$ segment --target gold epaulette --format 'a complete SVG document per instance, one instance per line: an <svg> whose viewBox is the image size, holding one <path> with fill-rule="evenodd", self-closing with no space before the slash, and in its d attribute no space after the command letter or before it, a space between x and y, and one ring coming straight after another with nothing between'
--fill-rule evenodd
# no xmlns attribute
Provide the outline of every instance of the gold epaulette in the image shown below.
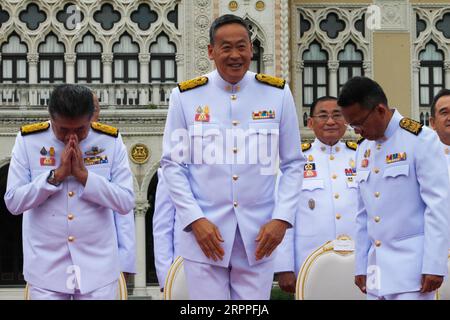
<svg viewBox="0 0 450 320"><path fill-rule="evenodd" d="M281 89L284 89L286 82L284 79L279 78L264 74L256 74L255 79L256 77L256 80L262 83Z"/></svg>
<svg viewBox="0 0 450 320"><path fill-rule="evenodd" d="M416 121L409 118L403 118L400 122L399 124L401 128L405 129L407 131L416 135L420 135L419 134L422 130L423 125L420 123Z"/></svg>
<svg viewBox="0 0 450 320"><path fill-rule="evenodd" d="M23 136L40 132L45 131L50 127L50 123L48 122L41 122L39 123L35 123L27 125L22 126L20 130L21 131L21 135Z"/></svg>
<svg viewBox="0 0 450 320"><path fill-rule="evenodd" d="M183 92L199 87L207 84L209 80L208 77L204 76L203 76L182 82L178 84L178 89L179 87L180 92Z"/></svg>
<svg viewBox="0 0 450 320"><path fill-rule="evenodd" d="M91 124L91 128L96 131L113 137L118 137L119 131L117 128L107 125L97 122L92 122Z"/></svg>
<svg viewBox="0 0 450 320"><path fill-rule="evenodd" d="M356 142L358 145L362 143L365 139L366 138L360 137Z"/></svg>
<svg viewBox="0 0 450 320"><path fill-rule="evenodd" d="M305 143L303 143L301 144L302 152L308 151L310 148L311 150L312 144L307 142Z"/></svg>
<svg viewBox="0 0 450 320"><path fill-rule="evenodd" d="M354 141L348 141L347 140L346 145L348 148L356 151L358 146L358 143Z"/></svg>

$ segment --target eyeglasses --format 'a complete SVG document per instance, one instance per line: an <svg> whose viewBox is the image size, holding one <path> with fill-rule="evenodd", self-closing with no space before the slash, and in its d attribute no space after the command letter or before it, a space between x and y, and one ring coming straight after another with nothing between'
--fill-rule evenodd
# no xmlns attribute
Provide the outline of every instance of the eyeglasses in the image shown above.
<svg viewBox="0 0 450 320"><path fill-rule="evenodd" d="M327 122L330 117L333 121L342 121L344 118L342 114L335 113L337 114L320 114L315 116L311 116L312 118L316 118L321 122Z"/></svg>
<svg viewBox="0 0 450 320"><path fill-rule="evenodd" d="M360 124L348 124L354 129L361 129L364 125L367 120L371 114L375 109L374 107L367 115Z"/></svg>

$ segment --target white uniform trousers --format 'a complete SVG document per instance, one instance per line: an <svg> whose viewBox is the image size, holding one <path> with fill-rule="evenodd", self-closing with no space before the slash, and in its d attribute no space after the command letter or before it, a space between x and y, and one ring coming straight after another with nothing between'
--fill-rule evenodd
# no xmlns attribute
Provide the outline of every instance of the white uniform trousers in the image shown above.
<svg viewBox="0 0 450 320"><path fill-rule="evenodd" d="M237 228L230 261L230 266L226 268L184 259L184 268L190 300L269 300L273 281L274 269L274 259L250 267L239 229Z"/></svg>
<svg viewBox="0 0 450 320"><path fill-rule="evenodd" d="M118 293L118 282L117 280L105 286L88 293L81 294L78 289L73 293L65 293L57 292L37 287L29 284L29 292L30 300L116 300Z"/></svg>
<svg viewBox="0 0 450 320"><path fill-rule="evenodd" d="M420 291L416 291L414 292L410 292L395 294L386 295L381 297L370 293L367 294L367 300L434 300L436 292L434 291L430 293L420 293Z"/></svg>

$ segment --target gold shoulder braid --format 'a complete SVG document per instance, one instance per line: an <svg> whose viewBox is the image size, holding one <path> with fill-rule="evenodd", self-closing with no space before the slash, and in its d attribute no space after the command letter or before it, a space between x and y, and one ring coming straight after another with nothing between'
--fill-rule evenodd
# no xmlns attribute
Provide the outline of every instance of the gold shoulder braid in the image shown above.
<svg viewBox="0 0 450 320"><path fill-rule="evenodd" d="M119 131L117 128L107 125L97 122L92 122L91 124L91 128L96 131L113 137L118 137Z"/></svg>
<svg viewBox="0 0 450 320"><path fill-rule="evenodd" d="M419 134L422 130L423 125L418 122L409 118L403 118L400 122L399 124L401 128L405 129L407 131L416 135L420 135Z"/></svg>
<svg viewBox="0 0 450 320"><path fill-rule="evenodd" d="M346 145L348 148L356 151L358 146L358 143L354 141L348 141L347 140Z"/></svg>
<svg viewBox="0 0 450 320"><path fill-rule="evenodd" d="M202 76L193 79L182 82L178 84L178 89L179 87L180 92L183 92L199 87L207 84L209 80L206 76Z"/></svg>
<svg viewBox="0 0 450 320"><path fill-rule="evenodd" d="M302 148L302 152L308 151L310 148L311 150L312 144L310 143L302 143L301 146Z"/></svg>
<svg viewBox="0 0 450 320"><path fill-rule="evenodd" d="M20 130L21 131L21 135L23 136L40 132L45 131L50 127L50 126L49 122L39 122L41 123L36 123L22 126Z"/></svg>
<svg viewBox="0 0 450 320"><path fill-rule="evenodd" d="M284 79L279 78L264 74L256 74L255 79L256 77L256 80L262 83L281 89L284 89L286 82Z"/></svg>

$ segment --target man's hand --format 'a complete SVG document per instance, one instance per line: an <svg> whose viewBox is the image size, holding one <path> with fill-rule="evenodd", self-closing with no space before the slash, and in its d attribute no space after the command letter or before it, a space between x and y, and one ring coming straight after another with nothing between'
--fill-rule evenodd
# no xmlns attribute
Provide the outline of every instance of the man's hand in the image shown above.
<svg viewBox="0 0 450 320"><path fill-rule="evenodd" d="M55 179L57 183L64 181L67 177L72 175L72 165L71 165L74 152L74 150L70 143L67 143L64 148L61 155L61 161L60 165L55 171Z"/></svg>
<svg viewBox="0 0 450 320"><path fill-rule="evenodd" d="M201 218L193 222L191 225L193 232L199 245L206 257L211 258L215 261L219 259L222 260L224 255L224 251L220 244L220 243L224 241L217 226L215 225L205 218Z"/></svg>
<svg viewBox="0 0 450 320"><path fill-rule="evenodd" d="M84 164L82 153L79 147L77 135L74 135L70 138L69 143L73 149L73 155L71 163L72 173L72 174L84 187L86 184L88 176L88 172Z"/></svg>
<svg viewBox="0 0 450 320"><path fill-rule="evenodd" d="M423 293L429 293L439 289L442 284L444 276L432 275L425 274L423 275L422 276L422 286L420 292Z"/></svg>
<svg viewBox="0 0 450 320"><path fill-rule="evenodd" d="M295 273L293 272L279 272L281 273L277 273L278 283L281 289L286 292L294 294L296 289L296 280Z"/></svg>
<svg viewBox="0 0 450 320"><path fill-rule="evenodd" d="M355 283L361 291L365 294L367 294L366 287L366 282L367 276L365 275L356 275L355 278Z"/></svg>
<svg viewBox="0 0 450 320"><path fill-rule="evenodd" d="M286 230L290 224L287 222L280 220L275 219L261 227L260 231L255 241L259 243L258 244L255 254L256 260L260 260L265 257L269 257L276 248L282 241L284 237Z"/></svg>

